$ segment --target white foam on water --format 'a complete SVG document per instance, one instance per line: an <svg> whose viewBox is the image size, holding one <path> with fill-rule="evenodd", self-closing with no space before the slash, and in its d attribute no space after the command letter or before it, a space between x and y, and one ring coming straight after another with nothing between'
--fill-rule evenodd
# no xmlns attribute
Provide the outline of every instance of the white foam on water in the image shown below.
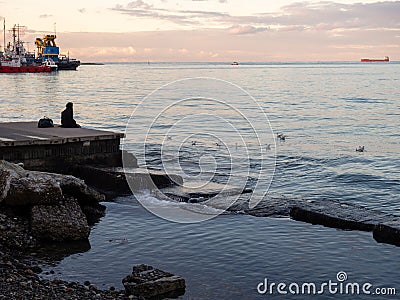
<svg viewBox="0 0 400 300"><path fill-rule="evenodd" d="M206 216L210 219L210 216L217 216L226 212L224 210L215 208L199 203L176 202L158 198L149 191L144 191L135 194L135 197L131 196L117 198L116 200L119 204L130 205L142 205L143 207L161 217L165 214L168 220L173 220L177 222L190 223Z"/></svg>

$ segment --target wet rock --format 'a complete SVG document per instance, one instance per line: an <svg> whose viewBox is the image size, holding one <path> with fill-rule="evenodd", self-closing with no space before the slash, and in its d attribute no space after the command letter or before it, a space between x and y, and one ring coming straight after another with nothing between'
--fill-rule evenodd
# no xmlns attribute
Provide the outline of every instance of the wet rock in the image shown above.
<svg viewBox="0 0 400 300"><path fill-rule="evenodd" d="M10 183L10 187L7 195L4 200L5 205L16 206L37 205L44 204L55 204L63 200L63 195L60 187L58 183L51 176L43 174L44 175L31 174L28 172L29 176L20 178L13 178Z"/></svg>
<svg viewBox="0 0 400 300"><path fill-rule="evenodd" d="M59 205L39 205L32 207L31 214L31 222L32 232L35 237L42 240L61 241L70 241L83 240L88 238L90 231L86 218L76 200L72 198L67 198L63 204Z"/></svg>
<svg viewBox="0 0 400 300"><path fill-rule="evenodd" d="M231 207L230 210L235 211L242 211L247 214L258 217L279 216L288 216L290 212L291 207L295 205L294 201L287 198L283 196L265 196L263 200L258 203L255 207L249 208L248 203L241 201L237 201L234 206ZM299 204L303 202L302 200L299 200L295 203Z"/></svg>
<svg viewBox="0 0 400 300"><path fill-rule="evenodd" d="M10 184L12 180L17 179L23 177L25 177L27 172L21 167L15 164L13 164L3 160L0 160L0 204L7 196L10 188Z"/></svg>
<svg viewBox="0 0 400 300"><path fill-rule="evenodd" d="M93 225L98 222L99 222L100 219L105 216L106 206L97 203L97 204L82 206L81 205L82 210L86 217L89 225Z"/></svg>
<svg viewBox="0 0 400 300"><path fill-rule="evenodd" d="M357 205L341 203L337 201L323 200L324 201L306 202L302 205L296 205L290 209L290 215L294 220L301 221L313 224L318 224L330 227L342 229L368 231L372 231L376 225L392 220L394 216L380 212L373 211Z"/></svg>
<svg viewBox="0 0 400 300"><path fill-rule="evenodd" d="M185 290L185 280L178 276L172 274L152 267L147 265L138 265L133 267L132 273L124 278L122 282L125 288L126 294L144 298L159 297L163 296L168 297L176 297L184 294Z"/></svg>
<svg viewBox="0 0 400 300"><path fill-rule="evenodd" d="M398 246L400 246L400 220L393 220L393 221L380 224L376 226L375 227L373 231L373 236L376 241L382 243L386 243Z"/></svg>
<svg viewBox="0 0 400 300"><path fill-rule="evenodd" d="M199 203L204 202L210 200L215 200L212 198L221 198L225 199L231 196L238 196L244 194L248 194L252 193L252 189L241 188L213 182L197 182L191 186L183 186L182 184L163 188L158 192L156 193L159 198L165 196L171 200L179 202L195 203ZM213 205L215 201L211 201L208 205Z"/></svg>
<svg viewBox="0 0 400 300"><path fill-rule="evenodd" d="M132 194L132 190L140 190L144 189L151 190L182 184L183 180L181 176L173 174L168 174L163 171L157 170L149 170L138 168L123 168L119 167L115 168L109 168L84 165L85 166L78 166L76 169L75 175L84 179L86 183L96 188L106 195L107 199L111 199L121 195L125 195Z"/></svg>
<svg viewBox="0 0 400 300"><path fill-rule="evenodd" d="M20 250L25 250L33 248L37 246L37 240L34 238L32 236L29 229L29 223L27 219L21 218L14 218L1 213L0 214L0 244L5 246L11 249Z"/></svg>
<svg viewBox="0 0 400 300"><path fill-rule="evenodd" d="M40 176L48 175L55 179L59 185L61 189L63 194L70 196L78 200L81 205L87 205L96 204L105 201L105 196L92 188L91 188L85 184L84 180L75 177L70 175L64 175L60 174L39 172L31 171L32 174L37 174Z"/></svg>

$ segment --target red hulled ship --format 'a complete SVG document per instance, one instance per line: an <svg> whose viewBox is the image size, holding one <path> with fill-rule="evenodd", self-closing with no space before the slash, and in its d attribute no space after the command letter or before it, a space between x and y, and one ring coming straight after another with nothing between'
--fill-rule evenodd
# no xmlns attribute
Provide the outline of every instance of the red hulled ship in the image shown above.
<svg viewBox="0 0 400 300"><path fill-rule="evenodd" d="M57 66L54 62L48 61L42 64L35 63L35 57L34 53L28 53L24 47L24 42L20 40L20 30L22 27L18 25L14 25L14 26L11 30L13 38L12 44L10 41L6 47L5 42L5 20L4 23L4 51L0 53L0 73L34 73L49 72L57 70Z"/></svg>
<svg viewBox="0 0 400 300"><path fill-rule="evenodd" d="M389 58L390 57L386 56L382 59L375 59L361 58L361 62L389 62Z"/></svg>

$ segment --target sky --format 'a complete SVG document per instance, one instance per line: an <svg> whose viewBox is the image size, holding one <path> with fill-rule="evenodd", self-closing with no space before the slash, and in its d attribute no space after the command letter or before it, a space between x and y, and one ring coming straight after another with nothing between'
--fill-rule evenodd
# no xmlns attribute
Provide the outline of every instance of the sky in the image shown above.
<svg viewBox="0 0 400 300"><path fill-rule="evenodd" d="M6 19L6 26L9 30L14 23L26 26L22 36L29 50L34 50L34 38L57 32L57 41L62 53L68 53L81 61L100 62L178 61L221 62L237 61L241 62L332 61L359 61L360 57L381 58L387 55L393 60L400 60L400 1L298 1L234 0L88 0L50 1L14 0L0 1L0 19ZM7 30L7 40L11 36Z"/></svg>

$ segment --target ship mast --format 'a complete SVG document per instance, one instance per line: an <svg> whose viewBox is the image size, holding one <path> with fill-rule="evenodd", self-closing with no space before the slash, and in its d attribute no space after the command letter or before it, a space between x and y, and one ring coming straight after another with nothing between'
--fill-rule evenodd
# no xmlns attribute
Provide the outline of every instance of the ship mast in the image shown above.
<svg viewBox="0 0 400 300"><path fill-rule="evenodd" d="M13 52L17 51L16 50L16 25L14 25L13 29L12 27L13 42Z"/></svg>
<svg viewBox="0 0 400 300"><path fill-rule="evenodd" d="M5 17L3 20L3 50L5 54L6 51L6 28Z"/></svg>

